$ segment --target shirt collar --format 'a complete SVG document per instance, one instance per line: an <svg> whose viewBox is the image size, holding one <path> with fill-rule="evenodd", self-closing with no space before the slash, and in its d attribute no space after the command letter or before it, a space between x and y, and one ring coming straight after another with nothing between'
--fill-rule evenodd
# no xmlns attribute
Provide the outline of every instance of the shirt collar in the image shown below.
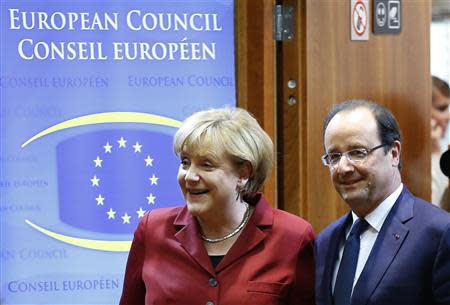
<svg viewBox="0 0 450 305"><path fill-rule="evenodd" d="M364 218L369 224L372 228L378 232L380 231L383 224L386 218L399 196L403 188L403 184L401 182L397 189L382 202L370 213ZM352 218L354 223L358 218L358 217L352 210Z"/></svg>

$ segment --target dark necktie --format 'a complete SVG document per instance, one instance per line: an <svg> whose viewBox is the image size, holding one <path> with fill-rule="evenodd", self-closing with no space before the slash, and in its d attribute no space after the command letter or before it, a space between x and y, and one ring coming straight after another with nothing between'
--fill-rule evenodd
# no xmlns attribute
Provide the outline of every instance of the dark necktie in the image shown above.
<svg viewBox="0 0 450 305"><path fill-rule="evenodd" d="M357 219L355 222L345 243L343 255L341 261L336 279L333 297L334 305L350 305L353 283L358 259L360 244L360 234L366 230L369 224L363 219Z"/></svg>

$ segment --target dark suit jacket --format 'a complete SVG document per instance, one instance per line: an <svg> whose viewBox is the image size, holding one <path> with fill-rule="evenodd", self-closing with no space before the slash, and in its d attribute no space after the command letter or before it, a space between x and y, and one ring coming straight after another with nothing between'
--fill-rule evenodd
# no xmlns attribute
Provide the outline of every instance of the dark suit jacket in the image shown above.
<svg viewBox="0 0 450 305"><path fill-rule="evenodd" d="M414 196L405 187L386 219L381 229L363 270L355 286L351 305L424 305L443 304L450 305L450 214ZM316 305L333 305L331 283L334 266L338 257L338 249L340 241L344 238L346 225L351 214L349 213L323 230L317 238L315 246L316 264Z"/></svg>
<svg viewBox="0 0 450 305"><path fill-rule="evenodd" d="M145 215L137 228L128 260L120 305L158 304L165 305L175 304L180 305L188 304L203 305L207 304L224 305L255 304L259 305L282 304L300 304L309 305L314 303L314 285L313 234L310 224L298 217L270 207L264 198L260 195L255 198L255 209L248 223L235 243L216 268L213 267L199 235L199 224L184 207L155 210Z"/></svg>

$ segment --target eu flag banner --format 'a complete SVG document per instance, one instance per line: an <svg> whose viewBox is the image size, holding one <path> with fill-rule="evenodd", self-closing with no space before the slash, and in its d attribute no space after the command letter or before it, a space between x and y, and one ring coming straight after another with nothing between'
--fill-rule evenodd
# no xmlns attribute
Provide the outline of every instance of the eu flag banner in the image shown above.
<svg viewBox="0 0 450 305"><path fill-rule="evenodd" d="M0 107L0 280L0 304L117 304L121 293L126 260L135 228L145 213L154 209L184 204L177 180L179 161L172 149L173 136L183 119L198 110L235 104L233 0L185 0L111 1L1 0Z"/></svg>
<svg viewBox="0 0 450 305"><path fill-rule="evenodd" d="M73 226L95 232L132 234L140 218L144 216L145 212L156 207L166 207L180 202L179 194L169 190L176 190L178 186L176 176L179 162L172 152L172 137L166 134L131 130L109 130L101 132L94 132L67 139L58 144L56 149L58 176L58 190L59 214L62 221Z"/></svg>

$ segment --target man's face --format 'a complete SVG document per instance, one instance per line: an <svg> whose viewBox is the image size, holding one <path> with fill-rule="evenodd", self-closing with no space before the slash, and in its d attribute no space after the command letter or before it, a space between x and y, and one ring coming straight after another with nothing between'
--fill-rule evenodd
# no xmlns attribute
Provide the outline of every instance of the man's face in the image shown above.
<svg viewBox="0 0 450 305"><path fill-rule="evenodd" d="M378 206L381 202L393 192L400 182L400 174L397 167L399 163L400 149L400 142L396 141L386 154L383 148L377 149L368 154L365 159L357 163L350 161L343 155L335 167L330 167L331 178L336 190L352 209L361 217L365 216ZM325 132L324 142L326 153L343 153L355 149L363 148L368 151L382 143L378 134L376 121L371 111L363 106L352 110L341 111L332 118Z"/></svg>
<svg viewBox="0 0 450 305"><path fill-rule="evenodd" d="M450 119L450 114L449 110L450 98L445 96L437 89L433 88L431 116L434 121L436 127L440 128L441 136L444 136L447 127Z"/></svg>

